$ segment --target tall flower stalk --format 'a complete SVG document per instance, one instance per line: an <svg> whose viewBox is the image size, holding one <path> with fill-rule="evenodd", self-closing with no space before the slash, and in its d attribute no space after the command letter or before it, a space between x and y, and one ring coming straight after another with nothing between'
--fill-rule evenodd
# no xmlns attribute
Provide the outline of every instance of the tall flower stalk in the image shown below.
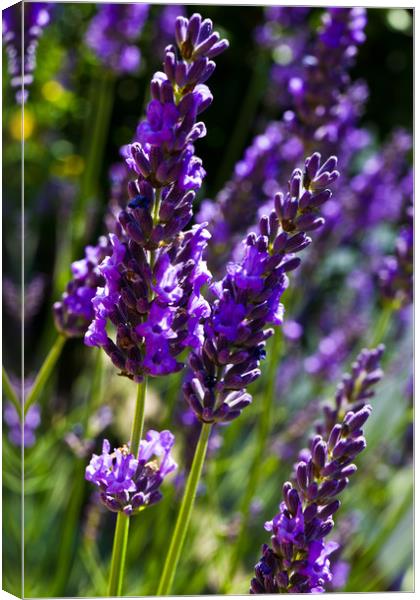
<svg viewBox="0 0 420 600"><path fill-rule="evenodd" d="M341 506L337 497L349 483L349 478L358 470L352 461L367 447L362 428L372 412L372 408L367 402L374 394L373 387L384 375L378 365L385 347L380 346L373 350L363 350L353 364L351 374L345 375L337 388L334 405L324 407L324 420L317 425L315 434L310 441L310 448L301 452L293 474L293 481L283 485L283 502L279 505L280 511L273 520L265 524L265 530L272 532L271 547L264 543L262 556L255 568L255 577L251 580L250 594L279 593L319 593L325 591L325 585L332 580L329 557L339 546L334 542L325 542L325 538L332 530L334 523L331 517Z"/></svg>
<svg viewBox="0 0 420 600"><path fill-rule="evenodd" d="M109 236L112 251L98 267L105 285L98 287L92 301L94 317L85 335L86 345L102 347L122 374L139 384L130 443L110 453L109 442L104 442L102 456L94 456L86 472L86 478L101 487L101 500L109 510L118 512L111 563L109 595L119 595L122 590L130 517L160 499L159 487L165 476L176 467L168 454L173 444L173 436L168 432L148 432L145 440L141 440L147 379L177 372L184 366L178 358L185 348L200 348L203 336L203 320L211 310L201 294L201 287L211 279L202 256L209 236L203 224L184 231L192 216L192 202L205 174L199 158L195 156L193 143L206 134L204 123L197 121L197 117L212 101L211 93L204 83L214 71L215 63L210 59L223 51L228 45L212 28L212 22L195 13L190 20L180 17L175 22L177 47L168 45L165 52L164 71L155 74L151 83L151 101L148 106L146 118L138 126L134 143L123 148L127 165L138 177L128 183L128 204L120 212ZM157 473L148 461L152 450L163 457ZM111 324L115 331L115 338L111 339Z"/></svg>
<svg viewBox="0 0 420 600"><path fill-rule="evenodd" d="M279 301L288 284L287 273L297 268L301 259L295 255L312 243L306 232L316 230L325 222L319 215L319 208L331 195L328 185L332 184L339 175L336 169L337 159L331 156L322 166L320 154L315 153L305 161L305 171L295 169L292 174L287 195L275 194L274 209L259 221L259 233L250 233L245 240L242 261L228 264L225 279L210 286L215 299L204 329L204 340L202 346L190 355L189 362L193 376L183 387L186 400L202 424L200 438L164 566L157 594L169 595L191 516L192 508L204 460L209 431L213 424L230 422L239 416L252 399L246 388L261 375L260 361L265 358L265 344L275 331L267 325L282 325L284 309Z"/></svg>

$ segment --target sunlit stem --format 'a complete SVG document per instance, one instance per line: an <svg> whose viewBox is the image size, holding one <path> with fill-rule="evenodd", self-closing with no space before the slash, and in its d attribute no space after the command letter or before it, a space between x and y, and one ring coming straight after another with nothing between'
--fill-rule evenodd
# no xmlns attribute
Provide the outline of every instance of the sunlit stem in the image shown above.
<svg viewBox="0 0 420 600"><path fill-rule="evenodd" d="M25 417L29 409L34 403L38 401L50 376L53 371L67 338L60 333L50 350L36 377L35 381L26 399L24 406L24 415Z"/></svg>
<svg viewBox="0 0 420 600"><path fill-rule="evenodd" d="M204 423L203 422L193 461L189 475L169 548L163 570L158 590L156 595L169 595L183 548L187 532L190 522L198 486L201 476L207 450L209 437L211 432L212 424Z"/></svg>
<svg viewBox="0 0 420 600"><path fill-rule="evenodd" d="M239 560L246 541L248 523L251 506L259 483L261 472L261 465L263 461L267 443L269 438L272 420L272 413L273 401L275 396L276 376L279 365L282 343L282 330L276 329L273 341L269 350L270 361L266 379L267 383L262 396L261 407L258 419L258 424L256 445L254 457L250 469L247 485L240 508L241 520L240 530L232 551L229 568L226 570L227 576L223 585L223 592L228 593L234 576L238 567Z"/></svg>
<svg viewBox="0 0 420 600"><path fill-rule="evenodd" d="M122 594L128 538L130 518L124 512L118 512L113 545L108 592L108 596L119 596ZM130 439L130 449L131 453L137 456L140 442L143 431L147 385L147 378L143 382L138 385L135 410Z"/></svg>
<svg viewBox="0 0 420 600"><path fill-rule="evenodd" d="M5 394L13 404L16 409L18 414L21 419L22 415L22 408L17 396L11 384L11 383L8 375L3 365L2 370L2 383L3 389Z"/></svg>

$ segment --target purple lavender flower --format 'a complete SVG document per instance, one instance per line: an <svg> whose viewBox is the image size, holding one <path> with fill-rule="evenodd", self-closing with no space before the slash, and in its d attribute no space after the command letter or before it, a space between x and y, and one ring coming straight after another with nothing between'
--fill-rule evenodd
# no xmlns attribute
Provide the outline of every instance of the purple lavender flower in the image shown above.
<svg viewBox="0 0 420 600"><path fill-rule="evenodd" d="M320 340L316 352L305 359L304 366L307 373L314 376L321 377L323 381L328 380L333 380L337 375L337 371L349 355L355 343L365 329L366 323L361 321L358 317L344 323L343 325L335 328L327 335Z"/></svg>
<svg viewBox="0 0 420 600"><path fill-rule="evenodd" d="M368 157L363 163L361 170L349 181L346 191L340 199L344 219L338 224L344 240L351 240L361 229L372 228L380 223L387 222L394 223L400 219L403 208L413 196L412 184L413 178L409 165L408 156L412 146L412 138L406 131L398 129L391 133L390 138L381 150Z"/></svg>
<svg viewBox="0 0 420 600"><path fill-rule="evenodd" d="M105 257L111 254L111 246L104 236L100 237L96 246L87 246L85 250L85 258L78 261L73 262L71 268L73 277L69 283L60 301L54 303L53 309L56 327L60 332L69 337L83 337L94 316L92 301L96 293L98 286L104 285L104 279L98 267Z"/></svg>
<svg viewBox="0 0 420 600"><path fill-rule="evenodd" d="M371 413L372 407L365 402L374 395L372 387L383 376L378 364L383 352L383 346L373 350L363 350L353 364L351 375L345 375L337 390L334 407L327 407L325 411L325 421L317 426L318 434L312 437L309 449L301 453L300 460L295 467L293 483L286 482L283 487L283 500L279 506L280 512L269 522L265 523L265 529L272 532L271 547L265 544L262 549L262 556L255 568L255 576L251 582L250 593L317 593L325 591L325 587L332 579L329 556L338 548L338 543L324 541L334 526L332 516L341 506L336 496L349 484L349 477L357 470L352 460L367 447L362 428Z"/></svg>
<svg viewBox="0 0 420 600"><path fill-rule="evenodd" d="M170 454L174 444L174 436L167 430L160 432L149 430L146 435L146 439L141 441L137 457L131 454L127 445L117 449L110 453L111 448L108 440L104 440L101 455L94 454L86 470L85 478L92 483L100 488L100 500L108 509L114 512L121 511L128 515L136 514L148 506L157 502L161 499L162 495L159 489L165 477L178 467Z"/></svg>
<svg viewBox="0 0 420 600"><path fill-rule="evenodd" d="M378 278L381 291L384 297L393 302L396 308L400 308L413 302L413 248L414 238L413 223L400 230L395 246L395 254L384 258L378 270Z"/></svg>
<svg viewBox="0 0 420 600"><path fill-rule="evenodd" d="M289 192L284 196L280 193L275 195L274 207L269 216L262 216L259 225L260 234L250 233L244 242L242 261L228 264L226 277L211 287L216 299L204 327L204 344L199 350L192 353L189 360L194 377L183 386L187 401L200 420L207 422L229 421L239 416L243 408L250 403L251 397L246 391L246 387L260 376L259 362L265 355L265 342L273 333L272 328L266 329L267 325L278 325L282 323L284 310L280 300L288 284L286 273L297 268L301 260L295 254L307 247L311 241L306 232L320 228L324 222L317 210L332 194L327 187L337 179L336 158L331 156L322 166L319 154L315 153L305 161L305 171L295 169L289 182Z"/></svg>
<svg viewBox="0 0 420 600"><path fill-rule="evenodd" d="M141 60L141 53L136 44L141 34L150 9L148 4L133 3L131 4L101 4L97 13L93 18L86 33L86 43L99 59L103 65L118 74L127 73L132 73L138 70Z"/></svg>
<svg viewBox="0 0 420 600"><path fill-rule="evenodd" d="M354 152L367 144L368 136L355 126L367 96L366 87L361 83L351 84L348 71L353 62L357 46L363 40L364 14L363 9L328 9L323 24L314 41L306 40L302 55L297 56L292 73L287 65L287 78L288 96L283 105L288 108L280 122L269 123L264 133L257 136L235 168L233 177L218 194L214 203L206 201L197 219L205 217L210 223L210 230L216 241L214 256L210 257L211 269L219 269L245 232L254 224L255 214L284 183L282 176L307 154L321 147L322 153L339 155L345 169ZM287 89L282 79L280 94ZM335 47L331 47L334 30ZM218 226L223 219L223 227Z"/></svg>
<svg viewBox="0 0 420 600"><path fill-rule="evenodd" d="M33 2L15 4L2 11L3 31L3 41L5 45L8 61L8 70L11 77L11 85L16 91L16 101L22 104L27 100L28 94L27 88L33 81L33 75L36 65L36 52L38 41L49 22L52 3ZM22 28L22 10L23 12L23 31Z"/></svg>
<svg viewBox="0 0 420 600"><path fill-rule="evenodd" d="M25 417L23 435L23 443L25 447L30 447L34 445L36 440L35 435L35 431L41 423L41 413L39 404L34 404L29 409ZM5 404L4 413L4 420L9 428L8 436L10 441L17 446L21 446L22 442L22 427L20 418L14 406L9 402Z"/></svg>
<svg viewBox="0 0 420 600"><path fill-rule="evenodd" d="M214 70L215 64L210 58L222 52L228 45L212 28L212 22L195 13L189 20L179 16L175 24L177 47L167 46L163 72L155 73L151 83L152 99L147 108L147 116L137 127L136 142L125 147L126 164L137 174L137 181L130 181L128 188L129 204L119 215L120 233L110 235L113 252L99 267L106 283L92 300L95 317L85 337L86 345L102 346L123 374L139 382L147 375L158 376L175 372L184 366L175 359L186 347L199 348L203 338L203 319L209 315L209 305L201 296L201 288L211 277L202 256L210 237L204 224L182 232L191 218L195 189L200 187L204 172L200 161L194 154L193 142L205 134L205 125L195 119L210 104L212 97L204 83ZM116 329L116 342L108 336L107 325L111 321Z"/></svg>

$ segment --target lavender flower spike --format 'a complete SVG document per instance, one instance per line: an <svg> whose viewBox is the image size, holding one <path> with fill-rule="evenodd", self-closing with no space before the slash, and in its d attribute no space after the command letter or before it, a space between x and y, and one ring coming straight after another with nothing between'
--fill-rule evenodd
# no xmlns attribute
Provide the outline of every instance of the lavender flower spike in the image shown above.
<svg viewBox="0 0 420 600"><path fill-rule="evenodd" d="M210 307L200 294L201 287L211 279L203 258L209 235L203 224L183 232L192 217L192 205L205 173L198 158L194 154L193 142L205 135L205 124L197 121L198 114L208 107L212 99L211 93L204 83L215 69L215 63L208 59L227 47L227 43L212 31L212 22L195 13L189 21L180 16L175 23L178 48L167 46L163 71L154 75L151 84L151 101L148 106L146 118L137 127L136 142L125 147L127 166L137 174L137 180L128 184L129 205L118 214L119 227L112 226L115 233L110 235L113 252L98 268L106 281L92 300L95 316L85 336L86 345L102 347L122 374L140 383L146 376L166 375L180 370L184 365L176 358L186 347L199 348L203 339L203 321L210 313ZM116 328L115 343L108 335L107 326L110 321Z"/></svg>
<svg viewBox="0 0 420 600"><path fill-rule="evenodd" d="M295 255L310 244L311 240L307 233L322 226L324 222L317 210L331 195L331 191L326 187L336 180L339 174L336 170L337 159L331 156L322 166L320 154L315 153L306 160L304 172L295 168L289 181L289 192L284 196L280 193L276 194L274 202L275 209L267 216L262 217L259 224L259 234L250 233L244 241L243 259L239 262L228 264L225 278L211 287L216 298L211 313L204 326L204 342L201 348L190 356L189 362L194 376L183 386L187 401L200 420L208 423L233 420L251 401L251 397L246 391L247 386L260 376L260 362L265 356L265 342L274 332L268 325L281 325L284 311L280 299L288 284L287 273L299 267L300 259Z"/></svg>
<svg viewBox="0 0 420 600"><path fill-rule="evenodd" d="M97 56L104 66L116 73L133 73L138 69L141 59L141 53L136 43L142 32L149 10L149 4L131 3L133 4L104 4L99 7L97 15L93 17L86 33L86 43Z"/></svg>
<svg viewBox="0 0 420 600"><path fill-rule="evenodd" d="M110 445L108 440L104 440L100 456L94 454L85 472L85 478L92 483L100 488L100 500L108 509L114 512L123 512L129 516L136 514L148 506L154 504L160 500L162 496L159 488L166 476L176 469L177 465L170 454L174 443L174 436L168 431L158 432L151 429L146 435L146 439L140 442L139 451L136 457L131 453L127 445L110 452Z"/></svg>
<svg viewBox="0 0 420 600"><path fill-rule="evenodd" d="M356 470L353 460L367 446L362 429L373 408L365 402L374 395L373 387L382 377L379 362L384 350L383 345L373 350L362 350L352 367L352 374L344 376L337 389L334 408L326 407L324 422L318 425L316 435L312 437L309 448L301 453L300 460L295 467L293 482L286 482L283 487L283 500L280 506L280 512L269 522L265 523L265 530L272 532L271 547L265 544L262 548L262 556L255 568L255 577L251 580L250 594L277 593L319 593L325 591L325 586L332 578L329 557L339 546L334 542L326 542L325 538L335 526L331 516L341 507L337 495L349 484L349 478Z"/></svg>

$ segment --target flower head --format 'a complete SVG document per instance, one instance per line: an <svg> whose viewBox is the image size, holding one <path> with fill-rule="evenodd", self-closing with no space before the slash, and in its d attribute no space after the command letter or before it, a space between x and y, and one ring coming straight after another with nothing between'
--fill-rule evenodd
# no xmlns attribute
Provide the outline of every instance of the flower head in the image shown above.
<svg viewBox="0 0 420 600"><path fill-rule="evenodd" d="M159 489L165 477L178 467L171 455L175 437L168 431L157 432L151 429L146 435L146 440L141 440L138 453L136 457L131 453L127 445L116 449L111 454L109 440L104 440L101 455L94 455L86 469L85 478L99 488L101 502L110 510L114 512L121 511L128 515L136 514L146 507L159 501L162 495Z"/></svg>
<svg viewBox="0 0 420 600"><path fill-rule="evenodd" d="M332 194L327 187L337 179L336 158L331 156L322 166L319 153L315 153L305 161L305 172L295 169L289 182L289 191L284 197L281 193L275 194L274 209L259 221L259 234L251 232L243 242L243 252L240 260L228 264L225 277L210 287L216 298L211 307L211 312L204 325L204 339L202 347L192 353L189 360L193 373L192 379L184 384L184 392L188 403L199 419L205 422L229 421L239 416L243 408L250 403L251 397L246 391L247 386L260 376L260 362L265 356L265 342L274 332L268 326L282 324L284 310L280 300L288 284L287 273L297 268L300 262L296 254L312 242L306 232L317 229L323 225L324 220L319 216L318 209Z"/></svg>
<svg viewBox="0 0 420 600"><path fill-rule="evenodd" d="M205 173L200 159L195 156L193 143L206 133L205 125L196 118L211 102L212 96L205 83L215 69L215 63L209 59L227 47L227 42L212 32L212 22L195 14L189 20L179 17L175 23L177 46L168 46L165 51L164 72L156 72L151 83L151 99L144 118L138 125L135 142L124 147L123 152L128 166L138 177L128 183L128 204L118 215L118 227L111 225L115 233L110 235L112 252L98 268L105 281L92 300L94 318L85 337L86 344L102 346L122 374L140 382L146 375L158 376L176 372L183 366L176 358L187 347L199 347L203 336L203 321L211 309L201 295L201 289L211 278L203 257L209 237L205 223L185 230L192 216L192 205ZM111 335L112 324L115 328L115 342Z"/></svg>
<svg viewBox="0 0 420 600"><path fill-rule="evenodd" d="M301 454L301 460L296 464L292 482L286 482L283 487L283 500L279 507L279 512L264 528L272 533L270 547L263 545L262 556L255 568L255 577L251 582L250 593L319 593L325 591L325 587L332 579L329 556L338 549L338 543L324 540L334 526L332 515L341 507L337 495L349 484L349 477L357 471L353 461L366 447L362 429L372 410L366 400L373 396L372 386L383 376L378 364L384 350L382 346L372 350L363 350L353 365L351 374L344 376L337 389L334 409L326 406L324 422L318 425L317 434L312 437L309 449Z"/></svg>

